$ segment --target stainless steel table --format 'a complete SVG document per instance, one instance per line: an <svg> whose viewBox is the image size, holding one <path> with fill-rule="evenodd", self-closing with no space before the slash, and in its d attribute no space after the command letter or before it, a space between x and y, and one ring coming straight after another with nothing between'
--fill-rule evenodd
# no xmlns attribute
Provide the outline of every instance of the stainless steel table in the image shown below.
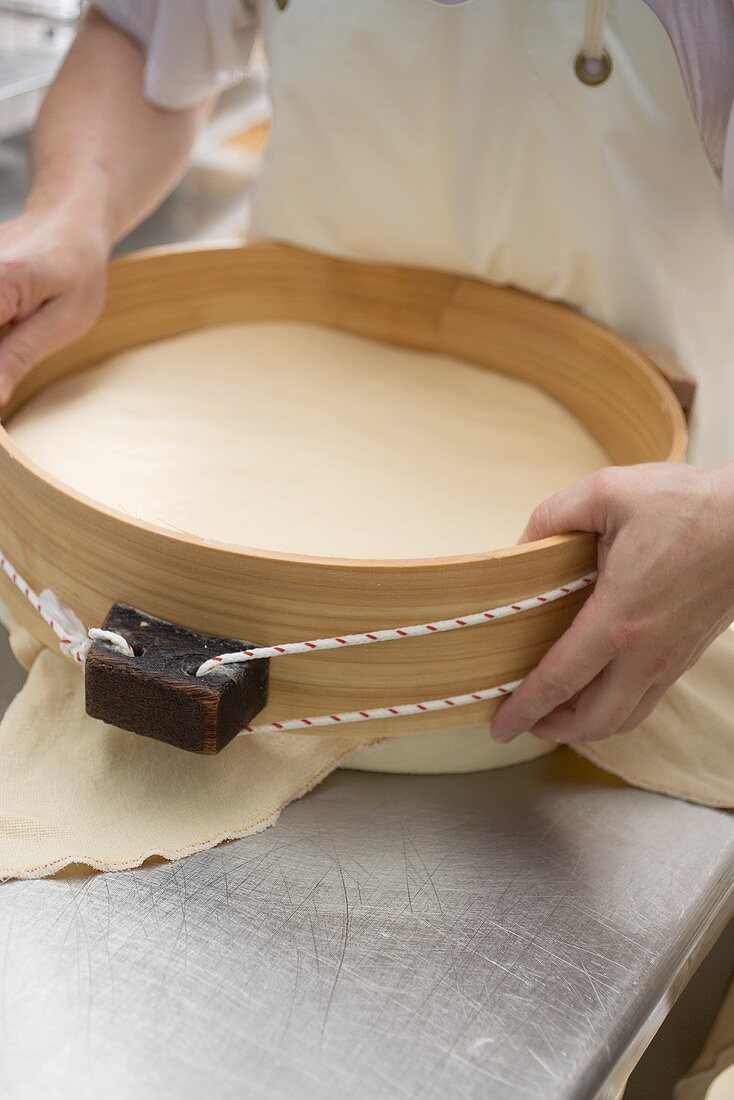
<svg viewBox="0 0 734 1100"><path fill-rule="evenodd" d="M55 879L0 885L0 1096L11 1098L97 1098L325 1100L420 1098L424 1100L588 1100L615 1095L695 965L734 911L734 820L728 815L622 787L562 751L535 764L470 776L410 777L339 773L285 812L274 830L177 862L111 875L68 874ZM4 660L2 683L18 676Z"/></svg>

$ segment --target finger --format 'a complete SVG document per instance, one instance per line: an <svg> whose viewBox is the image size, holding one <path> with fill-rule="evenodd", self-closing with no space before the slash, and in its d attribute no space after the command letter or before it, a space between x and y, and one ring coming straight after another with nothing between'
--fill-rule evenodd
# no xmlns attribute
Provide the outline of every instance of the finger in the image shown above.
<svg viewBox="0 0 734 1100"><path fill-rule="evenodd" d="M45 274L39 271L32 272L28 262L6 260L0 260L0 325L21 321L35 312L51 296Z"/></svg>
<svg viewBox="0 0 734 1100"><path fill-rule="evenodd" d="M647 691L638 705L631 713L620 729L620 732L630 732L635 729L653 713L662 699L681 677L694 666L710 643L708 639L703 643L697 645L687 661L674 673L661 678Z"/></svg>
<svg viewBox="0 0 734 1100"><path fill-rule="evenodd" d="M651 678L640 674L640 660L629 656L620 656L610 663L600 675L580 693L572 703L559 708L536 724L530 732L540 739L570 743L601 740L618 733L650 689Z"/></svg>
<svg viewBox="0 0 734 1100"><path fill-rule="evenodd" d="M668 683L663 684L657 684L650 688L620 728L619 733L625 733L632 732L653 713L662 699L667 693L672 685Z"/></svg>
<svg viewBox="0 0 734 1100"><path fill-rule="evenodd" d="M492 724L492 736L498 741L507 742L537 724L540 720L583 690L616 657L616 650L606 631L601 628L593 594L568 629L543 658L510 698L505 701L495 715Z"/></svg>
<svg viewBox="0 0 734 1100"><path fill-rule="evenodd" d="M0 264L0 320L0 324L7 324L11 321L17 320L22 316L24 300L24 296L20 286L17 272L7 264ZM30 305L26 304L24 309L28 310Z"/></svg>
<svg viewBox="0 0 734 1100"><path fill-rule="evenodd" d="M661 700L678 681L683 676L694 667L722 630L715 628L704 637L699 639L687 656L676 661L674 669L668 671L657 679L622 726L620 732L629 732L635 729L651 715Z"/></svg>
<svg viewBox="0 0 734 1100"><path fill-rule="evenodd" d="M57 303L53 302L42 307L29 317L8 328L0 339L0 405L6 404L18 384L40 360L59 348L66 341L68 328L62 309Z"/></svg>
<svg viewBox="0 0 734 1100"><path fill-rule="evenodd" d="M4 326L17 318L20 310L21 300L20 294L15 286L11 284L9 280L4 279L0 284L0 326Z"/></svg>
<svg viewBox="0 0 734 1100"><path fill-rule="evenodd" d="M532 514L518 542L525 543L572 531L603 532L605 525L603 509L605 471L598 471L566 489L552 496L538 506Z"/></svg>

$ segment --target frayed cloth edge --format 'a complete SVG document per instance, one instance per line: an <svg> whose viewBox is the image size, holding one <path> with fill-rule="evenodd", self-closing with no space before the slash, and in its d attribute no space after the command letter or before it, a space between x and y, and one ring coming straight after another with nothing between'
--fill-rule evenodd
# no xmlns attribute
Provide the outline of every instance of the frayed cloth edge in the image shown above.
<svg viewBox="0 0 734 1100"><path fill-rule="evenodd" d="M261 833L276 824L283 810L309 793L335 770L341 762L357 751L379 744L382 738L350 747L310 776L306 783L271 812L252 823L180 848L171 849L160 847L148 849L129 859L116 861L101 860L91 856L69 855L30 868L20 869L0 867L0 883L48 877L73 865L81 865L100 872L113 872L130 870L140 867L148 858L159 857L174 862L225 843Z"/></svg>
<svg viewBox="0 0 734 1100"><path fill-rule="evenodd" d="M672 787L656 784L648 779L637 776L632 772L600 759L590 750L583 747L579 744L567 744L577 754L590 762L600 769L621 779L632 787L675 798L694 804L721 810L734 810L734 801L730 800L709 799L698 793Z"/></svg>

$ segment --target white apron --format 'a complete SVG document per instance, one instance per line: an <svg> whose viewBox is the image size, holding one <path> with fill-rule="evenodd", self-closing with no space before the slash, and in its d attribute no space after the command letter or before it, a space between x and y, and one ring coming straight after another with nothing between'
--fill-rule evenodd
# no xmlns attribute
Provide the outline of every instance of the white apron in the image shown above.
<svg viewBox="0 0 734 1100"><path fill-rule="evenodd" d="M426 0L370 0L369 4L327 0L292 0L284 12L271 0L261 0L261 16L271 75L275 122L254 212L252 235L364 260L397 262L467 273L571 303L637 341L669 349L699 381L690 459L704 466L734 458L734 230L726 220L720 187L702 146L673 48L661 23L642 0L612 0L606 42L614 63L611 77L599 87L582 84L573 70L584 32L586 0L477 0L462 7L439 6ZM470 770L509 763L482 727L392 742L378 750L357 755L348 766L417 771ZM553 747L525 736L513 748L525 761Z"/></svg>
<svg viewBox="0 0 734 1100"><path fill-rule="evenodd" d="M463 6L439 6L426 0L292 0L282 13L273 0L260 0L265 43L271 70L275 123L255 211L252 233L358 259L396 262L454 270L568 301L639 342L667 347L699 381L690 457L698 465L714 465L734 457L734 228L726 220L720 187L704 152L675 54L663 26L642 0L611 0L606 41L615 66L607 83L594 87L581 83L573 70L584 32L586 0L476 0Z"/></svg>

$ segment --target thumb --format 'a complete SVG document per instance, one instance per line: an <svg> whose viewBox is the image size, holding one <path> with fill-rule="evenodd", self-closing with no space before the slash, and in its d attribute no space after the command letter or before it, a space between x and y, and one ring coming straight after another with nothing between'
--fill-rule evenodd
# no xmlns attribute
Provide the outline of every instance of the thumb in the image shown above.
<svg viewBox="0 0 734 1100"><path fill-rule="evenodd" d="M603 533L606 525L603 497L598 472L547 499L534 510L518 542L520 544L531 542L557 535L578 531Z"/></svg>
<svg viewBox="0 0 734 1100"><path fill-rule="evenodd" d="M39 361L59 348L65 342L67 325L57 304L52 302L45 305L27 318L11 325L0 333L0 406L6 404L19 383Z"/></svg>

